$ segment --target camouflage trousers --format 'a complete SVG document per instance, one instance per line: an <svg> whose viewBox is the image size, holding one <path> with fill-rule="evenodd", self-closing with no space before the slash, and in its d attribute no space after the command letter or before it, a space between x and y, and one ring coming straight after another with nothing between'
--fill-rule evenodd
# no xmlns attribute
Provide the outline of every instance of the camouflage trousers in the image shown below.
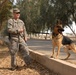
<svg viewBox="0 0 76 75"><path fill-rule="evenodd" d="M9 49L11 57L11 67L15 67L17 64L16 57L17 53L19 53L23 59L26 64L29 64L31 61L31 59L29 55L29 49L26 43L24 42L26 41L19 42L15 40L10 40L10 48Z"/></svg>

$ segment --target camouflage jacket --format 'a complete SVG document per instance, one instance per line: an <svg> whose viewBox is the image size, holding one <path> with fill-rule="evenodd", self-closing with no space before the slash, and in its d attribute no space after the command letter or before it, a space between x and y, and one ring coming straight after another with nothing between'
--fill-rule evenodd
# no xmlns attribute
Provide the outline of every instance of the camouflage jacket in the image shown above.
<svg viewBox="0 0 76 75"><path fill-rule="evenodd" d="M26 29L23 21L19 19L15 20L16 19L9 19L8 22L7 29L8 33L10 33L11 40L12 39L25 38L27 37ZM21 33L19 33L20 29L23 29L23 32Z"/></svg>

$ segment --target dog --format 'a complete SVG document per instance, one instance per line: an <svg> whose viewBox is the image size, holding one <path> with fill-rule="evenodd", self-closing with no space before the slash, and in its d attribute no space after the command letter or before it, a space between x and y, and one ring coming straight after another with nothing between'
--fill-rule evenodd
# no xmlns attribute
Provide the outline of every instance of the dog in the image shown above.
<svg viewBox="0 0 76 75"><path fill-rule="evenodd" d="M67 57L64 59L68 59L69 58L71 54L70 55L69 50L73 50L71 51L76 52L76 46L74 42L68 37L63 35L62 31L63 33L64 29L64 27L63 29L62 24L59 24L55 25L55 26L52 33L52 42L53 48L52 52L53 50L51 58L54 58L55 50L54 51L55 47L58 47L57 53L55 58L58 58L60 51L61 47L63 46L66 53L67 53Z"/></svg>

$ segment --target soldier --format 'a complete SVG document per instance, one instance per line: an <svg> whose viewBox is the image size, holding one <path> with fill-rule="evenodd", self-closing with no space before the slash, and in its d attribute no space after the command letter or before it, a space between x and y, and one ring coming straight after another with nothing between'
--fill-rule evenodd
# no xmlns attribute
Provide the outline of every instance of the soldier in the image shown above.
<svg viewBox="0 0 76 75"><path fill-rule="evenodd" d="M18 52L22 55L24 61L27 65L31 63L31 59L29 55L29 50L26 43L24 42L28 40L27 39L26 29L24 25L24 22L23 21L19 19L20 15L20 10L18 8L14 8L13 11L13 18L8 20L7 30L10 35L9 34L10 38L9 36L10 44L9 49L11 57L11 70L15 70L17 67L16 60L16 56Z"/></svg>

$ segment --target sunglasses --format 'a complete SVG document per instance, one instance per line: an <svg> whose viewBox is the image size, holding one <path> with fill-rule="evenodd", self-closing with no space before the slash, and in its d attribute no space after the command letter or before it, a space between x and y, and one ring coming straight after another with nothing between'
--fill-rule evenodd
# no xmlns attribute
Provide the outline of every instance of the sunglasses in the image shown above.
<svg viewBox="0 0 76 75"><path fill-rule="evenodd" d="M16 12L16 14L20 14L20 12Z"/></svg>

